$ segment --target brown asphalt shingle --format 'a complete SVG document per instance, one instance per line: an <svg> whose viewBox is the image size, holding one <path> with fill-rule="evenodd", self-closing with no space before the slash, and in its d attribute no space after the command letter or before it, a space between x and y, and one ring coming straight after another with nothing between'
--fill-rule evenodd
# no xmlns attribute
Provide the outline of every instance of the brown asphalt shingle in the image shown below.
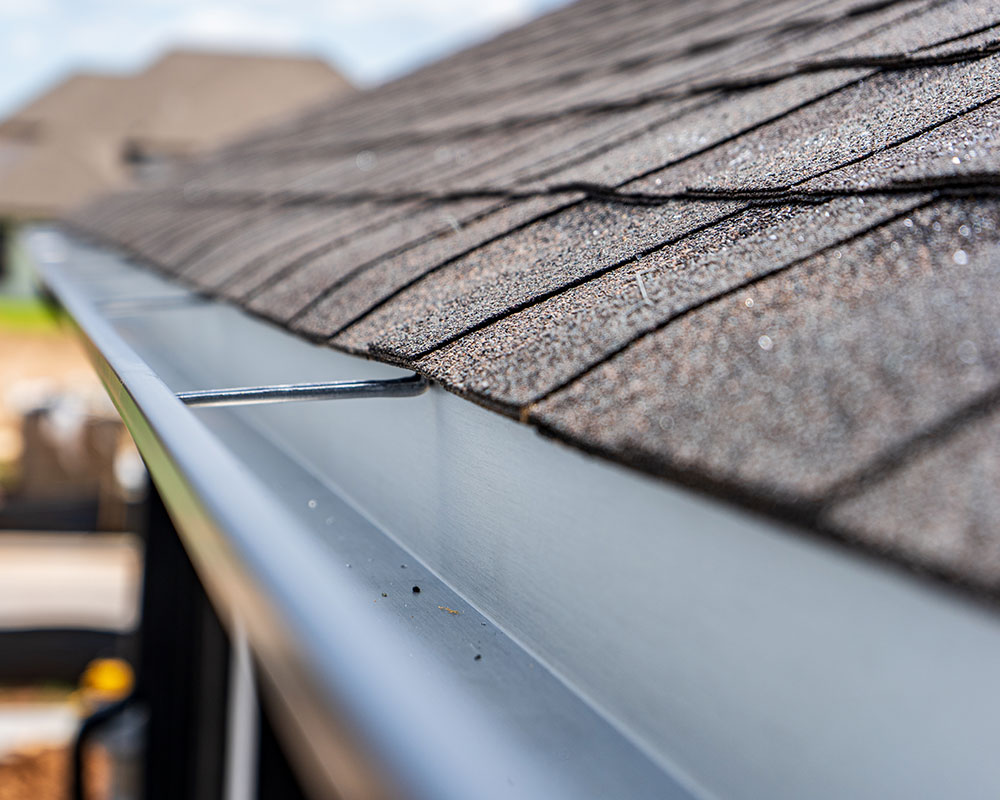
<svg viewBox="0 0 1000 800"><path fill-rule="evenodd" d="M175 183L88 208L73 223L194 285L332 346L411 366L463 396L516 417L585 450L834 535L953 580L1000 595L1000 513L994 493L1000 395L1000 335L995 322L1000 296L1000 160L1000 13L984 0L837 0L829 4L720 0L697 4L586 0L383 87L328 105L179 169Z"/></svg>
<svg viewBox="0 0 1000 800"><path fill-rule="evenodd" d="M297 314L305 312L313 301L325 296L334 281L342 278L346 281L337 287L338 299L332 301L321 337L347 324L428 271L429 265L443 264L492 240L502 240L517 226L531 223L541 215L566 205L567 198L543 196L505 206L499 212L453 227L440 226L444 234L419 243L374 265L360 259L354 266L357 272L351 273L342 267L318 281L308 268L290 276L267 293L254 297L249 306L255 310L282 322L288 322ZM352 301L348 304L343 301L349 291ZM448 214L448 206L441 206L442 214Z"/></svg>
<svg viewBox="0 0 1000 800"><path fill-rule="evenodd" d="M481 249L432 276L365 320L349 336L352 343L361 338L397 357L413 358L508 310L642 252L724 218L738 208L738 203L682 201L650 208L584 204ZM998 93L996 78L985 80L976 65L947 66L950 80L926 80L922 74L890 73L853 86L698 157L626 185L626 191L675 192L690 186L740 188L795 185L813 176L849 163L866 154L880 151ZM904 98L909 105L904 114L898 111Z"/></svg>
<svg viewBox="0 0 1000 800"><path fill-rule="evenodd" d="M598 448L627 452L654 472L701 474L708 480L782 502L819 504L872 462L1000 383L1000 331L996 324L996 299L1000 290L1000 249L997 245L998 201L939 201L838 247L829 248L789 270L747 285L674 320L535 406L533 418L564 436ZM978 355L971 365L961 354L972 347ZM726 413L705 413L721 406Z"/></svg>
<svg viewBox="0 0 1000 800"><path fill-rule="evenodd" d="M628 346L632 341L709 298L727 293L764 276L785 270L818 251L850 239L927 200L929 194L876 204L851 198L836 199L817 206L779 207L745 210L705 230L509 316L439 349L415 362L421 371L463 393L472 393L490 403L513 412L546 396L590 366Z"/></svg>
<svg viewBox="0 0 1000 800"><path fill-rule="evenodd" d="M858 494L831 506L822 521L851 538L861 535L868 544L894 557L915 561L923 566L991 586L1000 567L1000 539L995 532L1000 513L1000 414L996 409L997 393L987 393L986 402L970 404L957 410L940 434L929 438L926 449L907 455L899 467L873 476ZM976 347L961 342L955 351L958 358L972 367L980 356ZM993 409L984 415L982 409Z"/></svg>

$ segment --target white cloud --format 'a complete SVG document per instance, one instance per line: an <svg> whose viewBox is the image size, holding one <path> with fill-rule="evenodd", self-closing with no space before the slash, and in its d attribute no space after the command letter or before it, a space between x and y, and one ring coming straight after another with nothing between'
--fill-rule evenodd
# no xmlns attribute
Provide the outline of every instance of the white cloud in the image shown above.
<svg viewBox="0 0 1000 800"><path fill-rule="evenodd" d="M44 47L43 39L37 32L30 30L19 30L5 40L4 46L11 57L19 61L33 60L43 53Z"/></svg>
<svg viewBox="0 0 1000 800"><path fill-rule="evenodd" d="M173 38L179 42L221 46L260 47L283 49L301 48L308 38L306 26L294 21L293 15L274 12L264 9L234 6L202 6L192 10L176 22L167 33L167 38Z"/></svg>
<svg viewBox="0 0 1000 800"><path fill-rule="evenodd" d="M328 4L326 15L329 20L350 23L366 22L376 24L399 18L418 18L428 25L453 27L462 26L474 27L485 24L508 24L529 18L539 4L530 0L490 0L478 2L471 0L420 0L414 3L403 0L370 0L366 2L352 2L346 0Z"/></svg>
<svg viewBox="0 0 1000 800"><path fill-rule="evenodd" d="M55 9L51 0L0 0L0 18L10 19L28 19L40 17L50 13Z"/></svg>

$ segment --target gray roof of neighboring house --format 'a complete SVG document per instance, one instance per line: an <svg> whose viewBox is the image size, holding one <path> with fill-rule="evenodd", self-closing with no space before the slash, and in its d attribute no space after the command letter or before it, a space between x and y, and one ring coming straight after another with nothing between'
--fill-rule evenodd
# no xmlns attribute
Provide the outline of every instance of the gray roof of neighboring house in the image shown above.
<svg viewBox="0 0 1000 800"><path fill-rule="evenodd" d="M466 396L581 448L862 545L922 570L994 593L1000 589L1000 233L1000 146L1000 13L986 0L836 0L829 2L723 0L695 3L583 1L382 87L327 106L194 163L173 184L110 199L79 214L74 224L199 288L335 347L412 367Z"/></svg>
<svg viewBox="0 0 1000 800"><path fill-rule="evenodd" d="M0 122L0 214L27 217L53 217L102 193L128 186L132 178L129 151L157 157L199 152L220 145L350 89L349 84L328 65L318 59L265 55L179 50L165 54L146 69L134 75L105 75L81 73L69 77Z"/></svg>

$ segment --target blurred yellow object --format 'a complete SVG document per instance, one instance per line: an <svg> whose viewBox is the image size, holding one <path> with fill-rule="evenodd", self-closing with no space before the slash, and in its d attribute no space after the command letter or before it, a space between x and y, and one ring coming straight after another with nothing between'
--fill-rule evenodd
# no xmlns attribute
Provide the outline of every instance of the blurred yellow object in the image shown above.
<svg viewBox="0 0 1000 800"><path fill-rule="evenodd" d="M78 703L88 712L106 704L122 699L130 693L134 684L134 673L130 664L125 660L113 658L104 658L91 661L81 676L78 689L74 694Z"/></svg>

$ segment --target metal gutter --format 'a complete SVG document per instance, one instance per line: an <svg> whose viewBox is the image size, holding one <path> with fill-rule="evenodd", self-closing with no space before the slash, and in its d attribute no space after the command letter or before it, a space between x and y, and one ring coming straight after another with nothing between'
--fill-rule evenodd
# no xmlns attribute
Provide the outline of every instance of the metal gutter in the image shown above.
<svg viewBox="0 0 1000 800"><path fill-rule="evenodd" d="M48 259L43 275L89 339L109 390L134 434L210 592L247 635L294 728L311 749L309 772L347 796L497 797L987 797L1000 783L1000 694L993 689L1000 658L1000 615L930 583L838 547L574 452L440 390L389 403L354 401L186 410L173 394L222 386L396 378L402 371L314 347L230 307L205 301L104 251L69 240L42 239L34 249Z"/></svg>
<svg viewBox="0 0 1000 800"><path fill-rule="evenodd" d="M316 795L349 798L608 797L619 787L633 797L686 797L670 778L531 657L340 498L249 430L235 433L254 453L244 462L190 412L101 313L93 295L115 290L124 296L147 284L146 275L115 272L107 258L62 239L45 238L36 250L43 278L80 330L100 376L140 450L210 596L230 630L245 629L252 650L282 713L291 752ZM310 495L296 503L310 514L289 513L283 489ZM232 433L240 423L228 418L221 427ZM67 244L66 257L50 251Z"/></svg>

